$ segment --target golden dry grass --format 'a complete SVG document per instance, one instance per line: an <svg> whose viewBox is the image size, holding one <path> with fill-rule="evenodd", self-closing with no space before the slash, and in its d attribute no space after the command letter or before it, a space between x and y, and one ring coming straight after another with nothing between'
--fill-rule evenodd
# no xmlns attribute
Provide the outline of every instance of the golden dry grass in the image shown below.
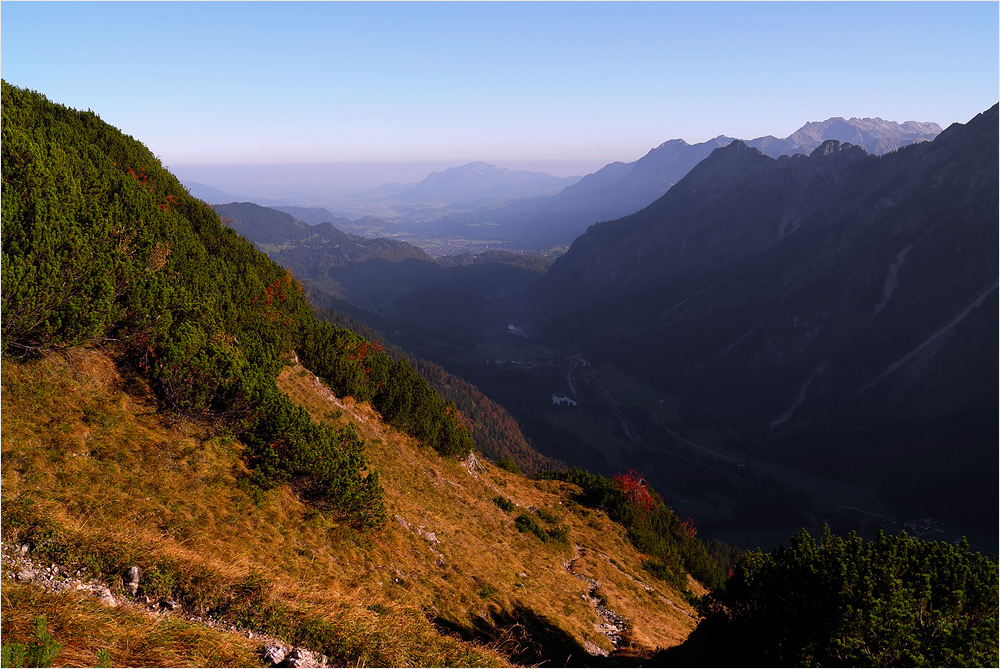
<svg viewBox="0 0 1000 669"><path fill-rule="evenodd" d="M217 666L264 666L255 654L255 642L241 635L218 631L206 626L184 621L172 616L156 616L128 608L110 608L78 593L45 593L36 588L3 580L3 643L31 644L35 639L32 633L35 617L41 615L46 616L47 630L61 647L53 662L54 667L96 667L98 652L108 651L113 666L159 666L182 667Z"/></svg>
<svg viewBox="0 0 1000 669"><path fill-rule="evenodd" d="M35 512L82 536L205 569L235 583L253 571L268 579L272 598L338 624L353 655L345 661L390 664L510 664L520 647L530 643L517 623L534 620L556 630L573 647L588 644L612 651L593 608L583 597L589 585L569 574L562 564L574 555L573 543L584 548L573 569L602 582L598 594L630 623L630 654L641 655L682 642L694 627L694 612L681 595L641 569L643 558L624 540L622 528L600 513L570 503L575 486L555 481L532 481L485 463L474 466L446 459L383 424L369 405L333 397L306 369L292 365L279 377L279 386L317 419L338 427L352 421L365 442L369 461L380 472L389 522L378 532L360 533L302 504L287 487L269 492L257 504L240 488L241 444L184 421L173 421L157 412L142 384L123 377L109 358L98 351L78 349L26 363L3 364L3 502L31 500ZM569 530L569 543L543 542L514 528L514 517L530 507L547 511ZM473 630L507 655L439 633L428 619L470 636ZM500 494L520 507L509 515L492 502ZM505 621L510 629L497 629L494 623ZM4 599L5 633L9 609Z"/></svg>

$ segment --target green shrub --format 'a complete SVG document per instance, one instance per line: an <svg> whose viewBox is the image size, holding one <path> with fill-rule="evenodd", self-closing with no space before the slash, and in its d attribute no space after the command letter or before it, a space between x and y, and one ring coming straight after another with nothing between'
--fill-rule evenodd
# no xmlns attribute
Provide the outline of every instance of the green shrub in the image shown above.
<svg viewBox="0 0 1000 669"><path fill-rule="evenodd" d="M483 584L476 592L477 596L484 600L488 600L497 594L498 590L493 586L489 584Z"/></svg>
<svg viewBox="0 0 1000 669"><path fill-rule="evenodd" d="M307 497L315 506L340 513L360 527L378 526L385 518L377 472L367 469L362 446L354 435L318 430L304 411L296 411L277 389L276 379L289 352L304 346L312 361L323 365L323 376L351 386L359 400L371 398L386 384L388 361L368 355L369 342L316 320L297 280L224 224L207 204L195 199L147 148L90 113L80 113L2 81L2 89L2 306L3 352L23 356L83 344L113 341L119 358L147 381L164 409L237 433L250 445L251 475L248 491L259 499L257 491L286 481L305 480ZM443 453L464 455L471 440L447 405L434 395L412 404L423 409L399 419ZM317 331L330 335L317 341Z"/></svg>
<svg viewBox="0 0 1000 669"><path fill-rule="evenodd" d="M494 503L502 510L508 513L512 513L516 507L514 503L508 499L499 495L493 498Z"/></svg>
<svg viewBox="0 0 1000 669"><path fill-rule="evenodd" d="M546 532L548 539L557 543L565 544L569 544L569 529L563 525L546 530Z"/></svg>
<svg viewBox="0 0 1000 669"><path fill-rule="evenodd" d="M543 543L548 541L549 537L532 517L522 513L515 520L515 526L520 532L533 534L539 538Z"/></svg>
<svg viewBox="0 0 1000 669"><path fill-rule="evenodd" d="M35 639L33 643L26 645L17 643L5 644L0 648L0 663L4 667L51 667L62 646L55 642L47 628L47 623L45 615L40 615L35 618L34 633Z"/></svg>
<svg viewBox="0 0 1000 669"><path fill-rule="evenodd" d="M373 344L351 331L325 322L314 321L306 327L299 351L303 363L341 396L350 396L359 401L369 401L387 423L413 436L442 455L449 457L464 458L473 450L472 438L453 403L444 401L405 359L394 360L377 344Z"/></svg>
<svg viewBox="0 0 1000 669"><path fill-rule="evenodd" d="M654 560L647 560L642 563L643 568L655 577L660 579L668 583L682 592L686 592L688 584L685 571L673 571L668 567L662 563Z"/></svg>
<svg viewBox="0 0 1000 669"><path fill-rule="evenodd" d="M629 540L637 549L650 557L651 564L658 565L652 573L667 575L668 582L675 583L678 575L685 571L709 588L720 587L725 580L725 574L718 561L710 555L706 546L696 535L696 531L691 521L679 519L656 492L631 472L611 479L576 468L570 470L543 472L539 478L562 480L578 485L583 491L574 502L606 512L609 518L626 528Z"/></svg>
<svg viewBox="0 0 1000 669"><path fill-rule="evenodd" d="M558 519L553 515L543 509L538 509L536 512L539 518L548 523L553 524L557 523Z"/></svg>
<svg viewBox="0 0 1000 669"><path fill-rule="evenodd" d="M969 550L967 543L926 542L902 534L890 538L880 533L874 542L867 542L852 533L842 540L826 529L818 542L803 529L792 538L790 547L764 554L759 550L743 554L724 587L705 597L698 608L705 619L698 633L702 647L738 649L739 661L747 665L791 666L998 666L998 571L996 562ZM723 663L737 658L709 656L708 661Z"/></svg>
<svg viewBox="0 0 1000 669"><path fill-rule="evenodd" d="M96 663L96 667L103 669L110 669L112 666L112 662L109 649L101 649L97 651Z"/></svg>
<svg viewBox="0 0 1000 669"><path fill-rule="evenodd" d="M500 468L511 473L521 475L523 472L520 466L511 458L507 456L503 456L494 461L495 465Z"/></svg>

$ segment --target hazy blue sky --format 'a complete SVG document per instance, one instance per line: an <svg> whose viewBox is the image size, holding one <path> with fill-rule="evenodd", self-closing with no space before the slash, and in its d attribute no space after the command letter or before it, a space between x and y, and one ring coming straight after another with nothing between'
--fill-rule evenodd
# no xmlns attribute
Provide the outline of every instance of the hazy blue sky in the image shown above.
<svg viewBox="0 0 1000 669"><path fill-rule="evenodd" d="M56 102L97 112L103 119L147 144L168 166L205 164L391 161L491 162L505 166L526 161L578 161L598 167L613 160L632 161L667 139L682 138L693 143L721 134L749 139L768 134L785 137L806 122L837 116L875 116L898 121L964 122L999 100L998 2L699 3L371 2L68 3L4 1L0 7L0 71L8 83L37 90Z"/></svg>

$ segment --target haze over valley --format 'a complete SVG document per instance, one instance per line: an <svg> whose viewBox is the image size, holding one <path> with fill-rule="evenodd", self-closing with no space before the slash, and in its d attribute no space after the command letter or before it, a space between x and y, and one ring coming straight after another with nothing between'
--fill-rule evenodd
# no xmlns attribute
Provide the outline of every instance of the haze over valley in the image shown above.
<svg viewBox="0 0 1000 669"><path fill-rule="evenodd" d="M266 181L267 167L256 168L261 183L244 185L259 195L238 196L202 182L182 180L195 196L215 205L245 200L293 213L309 223L336 222L348 231L367 236L383 235L403 239L427 248L435 255L487 247L536 252L565 247L593 223L625 216L653 202L716 148L729 144L734 138L721 135L711 140L692 145L682 139L667 140L635 161L610 163L584 176L555 177L541 172L500 168L480 161L432 172L417 183L384 183L368 192L328 194L339 180L320 166L285 166L269 168L284 181L289 172L299 175L297 182L281 187ZM745 142L769 156L808 154L828 138L857 145L874 154L883 154L915 142L931 140L942 130L936 123L903 122L839 117L806 124L785 139L765 135ZM225 184L243 170L214 168L219 184ZM337 173L350 172L350 166L338 166ZM323 182L317 182L317 174L328 174ZM383 166L387 174L394 167Z"/></svg>

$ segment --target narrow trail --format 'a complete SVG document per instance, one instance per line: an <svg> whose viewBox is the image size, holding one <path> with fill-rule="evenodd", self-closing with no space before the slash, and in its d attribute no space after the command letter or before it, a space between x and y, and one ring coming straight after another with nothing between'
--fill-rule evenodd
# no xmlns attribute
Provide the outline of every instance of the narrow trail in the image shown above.
<svg viewBox="0 0 1000 669"><path fill-rule="evenodd" d="M689 618L694 619L694 616L688 611L647 584L621 569L615 561L608 555L598 551L597 555L604 559L609 565L642 588L646 591L653 594L661 600Z"/></svg>
<svg viewBox="0 0 1000 669"><path fill-rule="evenodd" d="M83 572L35 555L29 543L18 544L3 542L0 546L0 566L6 577L25 585L47 592L74 592L85 597L94 597L100 605L112 609L119 609L144 614L154 621L180 621L212 629L223 634L233 634L255 641L257 656L267 664L257 666L313 667L322 668L330 666L344 666L341 659L329 657L224 619L218 619L207 613L188 610L171 598L156 600L138 592L140 580L143 576L137 567L118 580L118 585L87 577Z"/></svg>
<svg viewBox="0 0 1000 669"><path fill-rule="evenodd" d="M624 618L606 607L601 597L595 593L600 586L600 582L574 571L573 567L578 560L586 554L585 550L578 545L574 544L574 557L562 563L563 568L572 576L587 583L590 587L588 591L581 597L594 607L601 624L595 625L595 630L607 637L616 650L626 644L628 631L627 622ZM592 644L586 643L585 648L590 654L595 655L608 656L607 652Z"/></svg>

